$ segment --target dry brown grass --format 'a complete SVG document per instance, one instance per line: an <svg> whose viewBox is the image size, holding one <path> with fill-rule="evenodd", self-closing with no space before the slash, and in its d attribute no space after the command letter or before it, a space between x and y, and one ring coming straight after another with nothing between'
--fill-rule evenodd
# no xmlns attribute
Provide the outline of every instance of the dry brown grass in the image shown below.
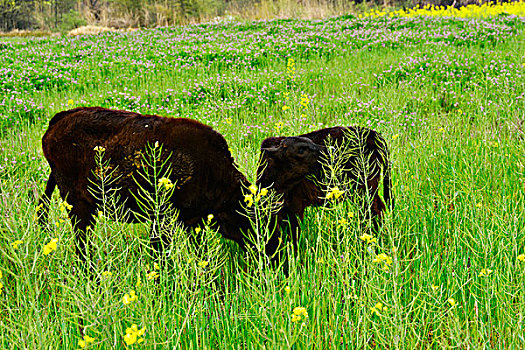
<svg viewBox="0 0 525 350"><path fill-rule="evenodd" d="M242 2L231 1L227 13L236 17L248 20L254 20L282 18L297 18L308 19L323 18L350 13L355 13L355 7L353 3L340 4L335 7L328 2L315 0L262 0L254 5L243 6Z"/></svg>
<svg viewBox="0 0 525 350"><path fill-rule="evenodd" d="M14 31L6 32L0 32L0 37L38 37L54 35L56 33L53 33L49 31L41 30L12 30Z"/></svg>

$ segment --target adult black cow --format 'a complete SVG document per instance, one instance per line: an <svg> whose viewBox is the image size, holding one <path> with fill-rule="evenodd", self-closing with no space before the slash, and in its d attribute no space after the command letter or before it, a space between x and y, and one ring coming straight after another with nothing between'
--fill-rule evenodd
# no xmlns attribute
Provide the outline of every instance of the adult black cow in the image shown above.
<svg viewBox="0 0 525 350"><path fill-rule="evenodd" d="M370 215L373 221L374 228L378 229L386 206L378 192L381 178L383 174L383 197L387 203L391 203L391 172L388 149L385 139L377 132L368 128L356 126L349 127L334 127L322 129L298 136L309 139L324 150L324 158L328 161L328 151L326 147L333 147L339 151L339 156L344 157L342 172L347 181L362 197L370 199L369 204L364 210ZM284 204L279 213L279 222L286 218L291 229L293 243L296 248L300 224L306 207L323 205L327 194L329 182L326 178L321 165L315 167L316 170L305 176L301 173L301 180L291 183L287 180L294 171L295 165L289 164L286 159L281 159L271 150L282 142L285 137L270 137L263 141L261 147L260 165L257 172L257 183L263 187L274 186L284 195Z"/></svg>
<svg viewBox="0 0 525 350"><path fill-rule="evenodd" d="M163 149L159 160L170 168L165 181L175 186L169 200L173 207L178 210L178 220L188 227L194 227L210 214L214 215L220 232L224 237L236 241L244 250L249 242L246 237L252 227L243 207L244 192L250 185L246 178L236 167L224 137L210 127L197 121L184 118L170 118L95 107L83 107L57 113L51 120L42 140L43 151L51 169L45 192L40 200L42 211L40 218L41 225L47 222L49 200L56 186L59 188L61 197L73 206L69 213L77 238L77 254L85 260L86 228L94 223L94 215L101 203L90 189L97 180L94 172L96 168L95 153L103 148L106 165L114 176L109 186L118 193L119 204L132 213L122 219L131 222L143 221L147 214L138 202L137 194L141 191L153 192L153 185L144 175L143 168L149 166L143 156L144 149L157 145ZM313 169L320 154L320 148L308 139L292 137L281 140L273 152L292 162L297 158L303 159L305 174ZM161 250L164 237L152 235L151 240L155 249ZM296 172L293 179L299 178Z"/></svg>

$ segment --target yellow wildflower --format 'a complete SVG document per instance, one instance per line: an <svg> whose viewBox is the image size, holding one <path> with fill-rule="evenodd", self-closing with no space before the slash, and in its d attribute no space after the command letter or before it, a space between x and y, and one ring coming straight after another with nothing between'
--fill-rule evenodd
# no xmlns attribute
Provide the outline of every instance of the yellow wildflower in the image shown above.
<svg viewBox="0 0 525 350"><path fill-rule="evenodd" d="M198 267L199 266L203 268L207 267L209 263L208 261L201 261L198 263Z"/></svg>
<svg viewBox="0 0 525 350"><path fill-rule="evenodd" d="M124 340L127 345L132 345L136 343L139 344L143 342L144 340L143 336L145 332L145 327L139 330L136 324L133 324L132 326L126 329L126 333L124 336Z"/></svg>
<svg viewBox="0 0 525 350"><path fill-rule="evenodd" d="M292 289L288 286L286 286L285 289L286 294L290 294L291 290Z"/></svg>
<svg viewBox="0 0 525 350"><path fill-rule="evenodd" d="M61 204L60 202L59 208L61 212L65 212L66 210L69 211L74 207L68 203L64 200Z"/></svg>
<svg viewBox="0 0 525 350"><path fill-rule="evenodd" d="M213 214L209 214L207 217L207 223L210 224L214 217L214 216Z"/></svg>
<svg viewBox="0 0 525 350"><path fill-rule="evenodd" d="M141 282L140 278L137 278L136 287L140 287L142 284L142 280Z"/></svg>
<svg viewBox="0 0 525 350"><path fill-rule="evenodd" d="M197 233L197 234L201 232L201 228L200 227L196 227L198 228L195 228L195 233Z"/></svg>
<svg viewBox="0 0 525 350"><path fill-rule="evenodd" d="M80 348L85 348L89 343L93 343L95 340L96 339L87 335L84 335L83 339L79 340L78 344Z"/></svg>
<svg viewBox="0 0 525 350"><path fill-rule="evenodd" d="M102 146L95 146L93 150L97 152L105 152L106 149Z"/></svg>
<svg viewBox="0 0 525 350"><path fill-rule="evenodd" d="M159 273L155 271L153 271L151 272L146 274L147 281L148 280L154 280L158 278L159 277Z"/></svg>
<svg viewBox="0 0 525 350"><path fill-rule="evenodd" d="M292 322L297 322L301 321L304 317L305 320L308 316L308 314L306 308L302 307L296 307L293 309L292 318Z"/></svg>
<svg viewBox="0 0 525 350"><path fill-rule="evenodd" d="M43 207L43 203L42 203L38 205L35 209L36 212L39 212Z"/></svg>
<svg viewBox="0 0 525 350"><path fill-rule="evenodd" d="M380 311L384 310L383 309L383 304L379 302L374 306L375 307L370 308L372 315L376 314L376 315L380 316L379 310ZM386 309L385 310L386 312Z"/></svg>
<svg viewBox="0 0 525 350"><path fill-rule="evenodd" d="M282 121L280 121L276 123L274 127L277 130L275 131L280 131L282 128L284 124Z"/></svg>
<svg viewBox="0 0 525 350"><path fill-rule="evenodd" d="M443 127L440 127L438 131L443 132L445 131Z"/></svg>
<svg viewBox="0 0 525 350"><path fill-rule="evenodd" d="M327 193L326 199L337 199L345 192L338 189L340 188L336 187L333 187L335 188L332 188L328 194Z"/></svg>
<svg viewBox="0 0 525 350"><path fill-rule="evenodd" d="M159 187L163 187L167 190L168 190L175 186L174 185L170 179L165 177L159 179L158 184Z"/></svg>
<svg viewBox="0 0 525 350"><path fill-rule="evenodd" d="M127 305L134 301L136 301L138 298L134 290L129 291L131 292L125 294L122 300L125 305Z"/></svg>
<svg viewBox="0 0 525 350"><path fill-rule="evenodd" d="M377 239L371 235L369 234L364 234L359 237L360 239L368 244L371 244L377 242Z"/></svg>
<svg viewBox="0 0 525 350"><path fill-rule="evenodd" d="M266 188L262 188L260 192L260 196L263 197L261 196L266 196L268 194L268 190Z"/></svg>
<svg viewBox="0 0 525 350"><path fill-rule="evenodd" d="M68 106L70 106L74 104L74 101L71 99L70 98L67 102Z"/></svg>
<svg viewBox="0 0 525 350"><path fill-rule="evenodd" d="M154 265L154 269L156 270L160 270L160 268L159 264L155 262Z"/></svg>
<svg viewBox="0 0 525 350"><path fill-rule="evenodd" d="M307 95L306 94L302 94L300 104L304 110L308 109L308 105L310 101Z"/></svg>
<svg viewBox="0 0 525 350"><path fill-rule="evenodd" d="M248 203L247 204L247 207L251 207L253 204L254 203L253 194L246 194L244 197L244 202Z"/></svg>
<svg viewBox="0 0 525 350"><path fill-rule="evenodd" d="M479 277L483 277L488 276L494 271L489 269L483 268L479 274Z"/></svg>
<svg viewBox="0 0 525 350"><path fill-rule="evenodd" d="M379 263L379 264L383 263L385 265L381 268L386 271L387 271L392 264L393 261L391 257L384 253L383 253L376 255L376 259L375 257L372 262L375 263Z"/></svg>
<svg viewBox="0 0 525 350"><path fill-rule="evenodd" d="M431 287L432 290L435 291L439 289L439 286L432 284Z"/></svg>
<svg viewBox="0 0 525 350"><path fill-rule="evenodd" d="M233 124L232 123L232 118L225 118L225 122L229 125Z"/></svg>
<svg viewBox="0 0 525 350"><path fill-rule="evenodd" d="M454 298L450 298L446 301L452 306L450 307L454 307L457 303Z"/></svg>
<svg viewBox="0 0 525 350"><path fill-rule="evenodd" d="M58 240L57 238L53 238L50 242L45 245L44 244L43 253L44 255L48 255L49 254L57 249L57 244Z"/></svg>
<svg viewBox="0 0 525 350"><path fill-rule="evenodd" d="M338 227L343 227L348 225L348 221L344 218L343 218L339 220L338 221Z"/></svg>
<svg viewBox="0 0 525 350"><path fill-rule="evenodd" d="M399 134L396 134L392 136L392 139L395 140L399 137Z"/></svg>
<svg viewBox="0 0 525 350"><path fill-rule="evenodd" d="M257 190L258 190L257 186L256 186L252 184L252 185L249 186L249 189L252 194L256 194Z"/></svg>
<svg viewBox="0 0 525 350"><path fill-rule="evenodd" d="M523 262L525 262L525 254L521 254L517 256L517 259Z"/></svg>
<svg viewBox="0 0 525 350"><path fill-rule="evenodd" d="M282 108L283 111L285 111L289 109L290 109L290 107L286 105L285 104Z"/></svg>
<svg viewBox="0 0 525 350"><path fill-rule="evenodd" d="M482 203L480 202L479 201L476 205L476 207L481 208L482 207Z"/></svg>
<svg viewBox="0 0 525 350"><path fill-rule="evenodd" d="M23 241L21 240L15 240L15 241L11 243L11 246L14 248L12 249L17 249L19 245L23 244Z"/></svg>

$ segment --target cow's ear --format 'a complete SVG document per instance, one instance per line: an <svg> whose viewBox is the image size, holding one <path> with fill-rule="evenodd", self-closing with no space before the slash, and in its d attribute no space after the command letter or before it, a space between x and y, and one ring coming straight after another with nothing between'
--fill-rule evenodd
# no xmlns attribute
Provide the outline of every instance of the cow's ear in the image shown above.
<svg viewBox="0 0 525 350"><path fill-rule="evenodd" d="M262 151L267 155L273 158L281 158L282 153L280 148L278 147L274 148L261 148L261 152Z"/></svg>

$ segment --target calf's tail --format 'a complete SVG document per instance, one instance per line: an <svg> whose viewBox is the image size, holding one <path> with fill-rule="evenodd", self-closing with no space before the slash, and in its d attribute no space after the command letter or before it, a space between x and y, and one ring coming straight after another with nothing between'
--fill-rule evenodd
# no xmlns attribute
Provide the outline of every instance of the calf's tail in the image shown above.
<svg viewBox="0 0 525 350"><path fill-rule="evenodd" d="M40 199L37 208L37 212L39 223L41 227L46 227L48 220L48 214L50 199L54 190L56 186L56 181L53 170L52 170L46 184L46 187L44 193Z"/></svg>

